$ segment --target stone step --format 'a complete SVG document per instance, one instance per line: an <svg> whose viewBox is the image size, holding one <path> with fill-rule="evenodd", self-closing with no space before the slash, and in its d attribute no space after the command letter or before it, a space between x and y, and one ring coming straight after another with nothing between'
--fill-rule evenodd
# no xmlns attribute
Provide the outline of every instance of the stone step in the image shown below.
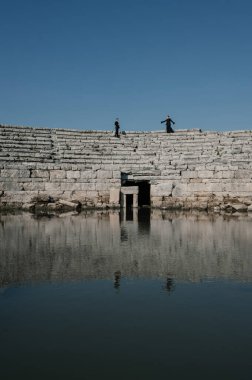
<svg viewBox="0 0 252 380"><path fill-rule="evenodd" d="M38 139L34 139L29 137L30 138L25 139L14 137L4 139L0 138L0 144L2 145L6 143L10 143L10 141L16 144L21 144L19 145L26 144L31 144L35 145L37 144L46 145L50 145L52 144L51 140Z"/></svg>
<svg viewBox="0 0 252 380"><path fill-rule="evenodd" d="M124 160L126 161L120 160L100 160L96 159L91 161L86 159L79 159L81 158L75 159L70 159L63 158L59 161L62 163L77 164L89 164L94 165L98 164L107 165L105 164L114 165L126 165L131 166L135 164L139 166L146 164L146 160L141 162L133 160L134 161L128 160Z"/></svg>
<svg viewBox="0 0 252 380"><path fill-rule="evenodd" d="M1 157L0 155L0 161L9 162L18 162L16 161L23 162L24 160L24 158L22 157ZM47 162L43 159L34 157L27 157L26 160L26 162ZM53 160L49 161L52 162L52 161Z"/></svg>
<svg viewBox="0 0 252 380"><path fill-rule="evenodd" d="M16 144L11 143L1 144L1 140L0 143L0 148L9 149L15 149L19 148L35 150L52 149L52 145L50 144L20 144L16 143Z"/></svg>
<svg viewBox="0 0 252 380"><path fill-rule="evenodd" d="M47 128L40 128L15 126L6 126L0 125L0 132L12 133L16 132L23 133L27 133L46 134L51 134L52 132L52 130Z"/></svg>
<svg viewBox="0 0 252 380"><path fill-rule="evenodd" d="M39 152L29 151L0 151L0 156L3 157L9 157L20 158L24 158L24 159L28 157L32 158L35 157L43 159L44 157L54 158L55 154L49 151L44 151L43 153Z"/></svg>

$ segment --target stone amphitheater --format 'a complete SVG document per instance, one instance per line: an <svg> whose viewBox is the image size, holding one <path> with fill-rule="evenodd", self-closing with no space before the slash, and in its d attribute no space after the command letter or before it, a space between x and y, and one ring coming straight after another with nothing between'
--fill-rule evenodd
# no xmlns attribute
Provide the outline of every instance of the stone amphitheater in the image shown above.
<svg viewBox="0 0 252 380"><path fill-rule="evenodd" d="M198 130L182 130L170 135L162 131L150 132L125 132L118 138L114 137L111 131L94 131L66 129L51 129L0 125L0 208L16 207L31 210L41 205L52 210L60 210L61 207L76 206L84 208L95 207L107 208L132 206L133 207L145 206L168 209L192 209L239 212L252 211L252 131L216 132L202 132Z"/></svg>

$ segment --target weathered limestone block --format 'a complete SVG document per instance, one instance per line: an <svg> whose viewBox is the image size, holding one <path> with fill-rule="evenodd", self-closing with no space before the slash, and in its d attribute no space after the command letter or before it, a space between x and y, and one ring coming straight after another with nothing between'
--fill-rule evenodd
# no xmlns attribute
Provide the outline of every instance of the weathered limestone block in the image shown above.
<svg viewBox="0 0 252 380"><path fill-rule="evenodd" d="M235 178L239 179L248 178L246 179L251 179L252 177L252 170L240 170L242 169L235 171L234 176Z"/></svg>
<svg viewBox="0 0 252 380"><path fill-rule="evenodd" d="M237 203L241 203L247 205L245 206L250 206L252 203L252 197L248 196L245 196L241 197L237 197Z"/></svg>
<svg viewBox="0 0 252 380"><path fill-rule="evenodd" d="M119 179L112 179L109 181L112 186L113 184L113 187L120 187L121 183L121 178L117 178Z"/></svg>
<svg viewBox="0 0 252 380"><path fill-rule="evenodd" d="M96 189L96 184L94 183L81 183L80 185L80 189L74 189L74 191L78 190L87 191L95 191Z"/></svg>
<svg viewBox="0 0 252 380"><path fill-rule="evenodd" d="M71 199L73 201L77 201L81 203L82 205L86 200L87 196L87 192L85 191L77 190L79 191L73 191L69 197L68 195L68 199Z"/></svg>
<svg viewBox="0 0 252 380"><path fill-rule="evenodd" d="M33 201L42 202L48 202L49 195L51 197L52 197L55 202L61 197L62 197L64 193L61 191L54 190L50 191L38 191L37 199Z"/></svg>
<svg viewBox="0 0 252 380"><path fill-rule="evenodd" d="M58 166L56 165L55 164L53 168L49 168L51 169L60 170L66 170L64 171L72 170L72 165L70 164L62 163ZM80 168L79 166L80 166L82 165L78 165L78 171Z"/></svg>
<svg viewBox="0 0 252 380"><path fill-rule="evenodd" d="M21 191L23 190L23 184L15 181L10 181L6 182L0 182L0 191L14 191L12 192Z"/></svg>
<svg viewBox="0 0 252 380"><path fill-rule="evenodd" d="M239 196L239 194L242 194L247 193L247 195L252 196L252 183L241 183L237 182L239 183L226 183L225 186L225 191L230 192L230 194L234 194Z"/></svg>
<svg viewBox="0 0 252 380"><path fill-rule="evenodd" d="M167 179L179 179L181 176L180 170L163 170L161 173L161 174L163 177L167 177Z"/></svg>
<svg viewBox="0 0 252 380"><path fill-rule="evenodd" d="M120 189L118 188L111 188L110 191L109 203L113 205L119 205L120 201Z"/></svg>
<svg viewBox="0 0 252 380"><path fill-rule="evenodd" d="M76 181L76 179L72 178L73 179L68 179L54 180L53 182L59 183L60 182L61 184L68 183L75 183L80 181L81 180Z"/></svg>
<svg viewBox="0 0 252 380"><path fill-rule="evenodd" d="M45 191L50 191L48 192L58 190L60 191L61 189L61 183L59 182L45 182Z"/></svg>
<svg viewBox="0 0 252 380"><path fill-rule="evenodd" d="M96 190L92 191L88 190L87 192L86 190L86 197L88 198L92 198L90 199L94 198L98 198L98 191L94 191Z"/></svg>
<svg viewBox="0 0 252 380"><path fill-rule="evenodd" d="M50 178L51 180L56 179L62 179L66 178L66 171L64 170L50 170Z"/></svg>
<svg viewBox="0 0 252 380"><path fill-rule="evenodd" d="M25 203L22 205L22 209L26 211L33 211L35 207L35 203Z"/></svg>
<svg viewBox="0 0 252 380"><path fill-rule="evenodd" d="M66 178L69 179L79 179L80 177L80 171L66 171Z"/></svg>
<svg viewBox="0 0 252 380"><path fill-rule="evenodd" d="M80 174L80 178L83 179L93 179L97 178L97 174L95 170L84 170L86 171L81 171Z"/></svg>
<svg viewBox="0 0 252 380"><path fill-rule="evenodd" d="M26 169L2 169L1 172L1 177L16 178L20 178L25 177L29 178L30 174L30 171Z"/></svg>
<svg viewBox="0 0 252 380"><path fill-rule="evenodd" d="M107 179L111 179L113 177L112 170L111 171L99 170L97 172L97 178Z"/></svg>
<svg viewBox="0 0 252 380"><path fill-rule="evenodd" d="M156 185L151 185L151 197L158 197L167 196L171 196L173 187L173 181L168 181L164 183L154 184Z"/></svg>
<svg viewBox="0 0 252 380"><path fill-rule="evenodd" d="M213 178L214 172L214 171L209 170L205 170L203 171L199 170L198 173L198 177L201 178Z"/></svg>
<svg viewBox="0 0 252 380"><path fill-rule="evenodd" d="M218 181L214 182L214 180L208 180L202 179L202 183L204 187L202 189L204 192L209 194L209 195L221 192L226 192L225 183L227 182L220 181L222 182ZM188 189L191 190L193 189Z"/></svg>
<svg viewBox="0 0 252 380"><path fill-rule="evenodd" d="M32 178L49 178L49 172L48 170L44 170L39 169L35 170L32 170L31 175Z"/></svg>
<svg viewBox="0 0 252 380"><path fill-rule="evenodd" d="M78 208L78 203L76 203L68 201L61 199L59 199L58 203L68 207L72 209L76 210L77 206Z"/></svg>
<svg viewBox="0 0 252 380"><path fill-rule="evenodd" d="M106 183L102 182L104 183L96 183L95 188L98 191L109 191L111 187L111 184L107 182Z"/></svg>
<svg viewBox="0 0 252 380"><path fill-rule="evenodd" d="M33 203L33 201L36 197L38 195L38 191L5 191L3 196L0 198L1 202L7 202L8 204L15 203L22 203L20 204L27 203Z"/></svg>
<svg viewBox="0 0 252 380"><path fill-rule="evenodd" d="M39 170L49 170L47 171L54 170L58 170L60 169L60 165L53 163L48 162L44 163L41 163L37 162L36 165L36 169Z"/></svg>
<svg viewBox="0 0 252 380"><path fill-rule="evenodd" d="M211 170L216 172L229 170L231 168L228 166L218 165L214 163L208 163L205 165L205 169L207 170ZM236 169L231 169L234 170Z"/></svg>
<svg viewBox="0 0 252 380"><path fill-rule="evenodd" d="M184 206L185 208L185 199L178 198L174 197L164 197L162 201L162 203L161 208L166 209L176 209L178 210L183 208ZM189 208L188 205L187 207Z"/></svg>
<svg viewBox="0 0 252 380"><path fill-rule="evenodd" d="M232 170L221 170L223 171L218 171L214 172L214 174L213 178L220 179L227 179L234 178L235 174L236 173Z"/></svg>
<svg viewBox="0 0 252 380"><path fill-rule="evenodd" d="M103 206L107 206L109 204L109 200L110 198L108 193L106 191L105 195L103 192L99 192L98 195L98 203L102 204Z"/></svg>
<svg viewBox="0 0 252 380"><path fill-rule="evenodd" d="M246 212L248 208L249 207L244 204L231 204L231 206L235 211L240 212Z"/></svg>
<svg viewBox="0 0 252 380"><path fill-rule="evenodd" d="M191 179L192 178L198 178L198 172L194 170L185 170L187 171L182 171L181 174L182 177L185 178Z"/></svg>
<svg viewBox="0 0 252 380"><path fill-rule="evenodd" d="M45 183L43 182L24 182L23 185L23 189L26 191L37 191L39 190L44 191L45 189Z"/></svg>
<svg viewBox="0 0 252 380"><path fill-rule="evenodd" d="M121 179L121 171L117 170L114 170L112 173L113 178L117 179Z"/></svg>
<svg viewBox="0 0 252 380"><path fill-rule="evenodd" d="M202 210L203 211L208 209L208 202L206 198L202 197L203 198L197 198L199 199L192 201L194 202L191 202L190 208L198 210Z"/></svg>
<svg viewBox="0 0 252 380"><path fill-rule="evenodd" d="M187 180L189 179L185 180L186 179L181 180L181 183L198 183L209 182L209 179L205 180L201 178L190 178L192 179Z"/></svg>
<svg viewBox="0 0 252 380"><path fill-rule="evenodd" d="M83 185L82 183L74 182L75 183L71 182L66 182L68 183L61 183L60 185L60 189L63 191L75 191L82 190L82 185Z"/></svg>
<svg viewBox="0 0 252 380"><path fill-rule="evenodd" d="M191 192L188 189L189 183L185 183L181 184L177 183L172 190L172 196L175 197L181 197L185 196L190 195ZM202 186L200 188L202 191ZM191 185L193 185L192 183Z"/></svg>
<svg viewBox="0 0 252 380"><path fill-rule="evenodd" d="M152 196L151 199L151 206L154 207L161 207L162 205L162 197L154 196Z"/></svg>

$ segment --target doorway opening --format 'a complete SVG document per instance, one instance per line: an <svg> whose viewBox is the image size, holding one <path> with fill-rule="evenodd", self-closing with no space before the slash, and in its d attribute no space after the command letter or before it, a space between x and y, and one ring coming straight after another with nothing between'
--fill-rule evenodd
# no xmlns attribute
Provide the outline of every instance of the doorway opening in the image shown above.
<svg viewBox="0 0 252 380"><path fill-rule="evenodd" d="M133 205L133 194L126 194L126 206L127 208L131 208Z"/></svg>
<svg viewBox="0 0 252 380"><path fill-rule="evenodd" d="M138 197L138 206L141 207L146 206L150 206L150 185L149 181L128 180L122 180L122 186L127 187L134 186L138 186L139 190ZM127 204L128 206L128 202L130 202L130 197L129 200L129 201L127 197ZM133 195L131 195L132 196L132 200L131 207L133 203ZM130 193L128 196L126 197L130 196Z"/></svg>

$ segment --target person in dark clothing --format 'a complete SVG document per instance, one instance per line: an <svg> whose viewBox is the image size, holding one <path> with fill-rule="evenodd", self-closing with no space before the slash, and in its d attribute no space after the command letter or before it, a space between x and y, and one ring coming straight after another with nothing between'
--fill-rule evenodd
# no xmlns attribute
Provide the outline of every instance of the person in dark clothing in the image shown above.
<svg viewBox="0 0 252 380"><path fill-rule="evenodd" d="M115 137L118 137L119 139L119 131L120 127L119 120L117 117L114 124L115 128Z"/></svg>
<svg viewBox="0 0 252 380"><path fill-rule="evenodd" d="M165 122L166 124L166 132L169 133L174 133L174 131L171 126L171 123L174 124L176 123L171 119L169 115L167 115L167 118L163 121L160 122L163 123Z"/></svg>

